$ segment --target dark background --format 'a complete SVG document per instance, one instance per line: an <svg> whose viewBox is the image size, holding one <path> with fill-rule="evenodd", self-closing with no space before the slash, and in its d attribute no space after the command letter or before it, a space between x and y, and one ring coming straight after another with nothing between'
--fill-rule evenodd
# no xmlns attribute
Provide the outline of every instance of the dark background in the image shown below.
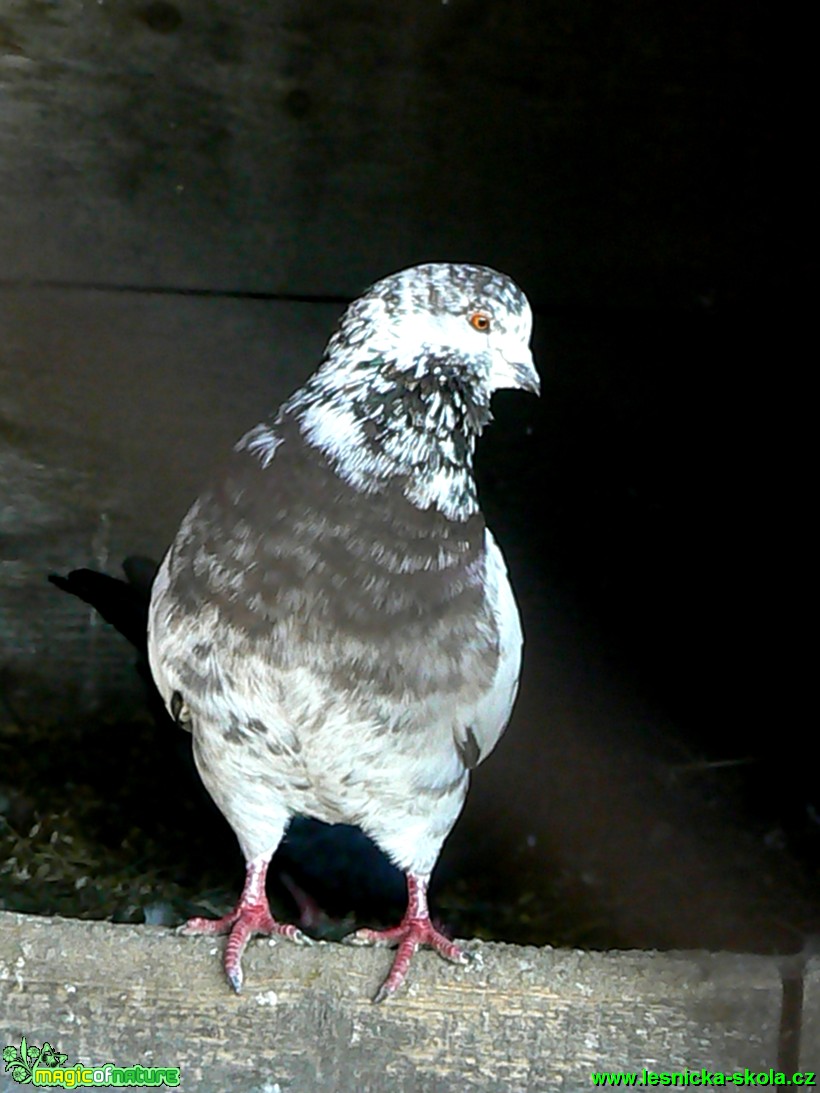
<svg viewBox="0 0 820 1093"><path fill-rule="evenodd" d="M521 699L508 735L476 777L471 800L443 856L437 895L447 924L514 940L620 946L704 946L796 951L819 925L820 804L811 754L816 736L803 703L808 496L800 483L816 248L807 87L801 87L800 26L786 38L762 4L428 3L30 3L0 14L0 490L2 494L0 796L9 860L0 891L6 907L139 917L156 904L160 917L238 879L235 850L187 775L178 740L152 725L128 647L88 610L45 583L47 572L89 565L114 573L129 552L158 558L219 453L311 372L343 302L382 274L422 260L482 261L514 275L533 301L542 398L501 393L478 459L483 506L509 561L528 636ZM302 879L334 914L366 915L369 896L327 890L325 864Z"/></svg>

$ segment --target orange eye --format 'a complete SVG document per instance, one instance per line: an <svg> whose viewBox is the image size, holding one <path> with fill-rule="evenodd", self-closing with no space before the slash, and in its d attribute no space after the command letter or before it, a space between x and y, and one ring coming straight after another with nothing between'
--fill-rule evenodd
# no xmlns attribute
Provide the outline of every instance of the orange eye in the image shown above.
<svg viewBox="0 0 820 1093"><path fill-rule="evenodd" d="M489 331L491 324L491 320L490 315L482 311L477 311L469 314L469 321L471 326L476 330L480 332L485 333Z"/></svg>

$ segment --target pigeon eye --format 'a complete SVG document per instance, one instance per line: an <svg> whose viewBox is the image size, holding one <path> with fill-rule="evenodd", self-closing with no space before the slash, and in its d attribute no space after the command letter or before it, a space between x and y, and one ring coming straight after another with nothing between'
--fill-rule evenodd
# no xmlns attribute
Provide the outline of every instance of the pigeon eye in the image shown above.
<svg viewBox="0 0 820 1093"><path fill-rule="evenodd" d="M471 326L476 330L483 333L487 333L491 325L490 315L482 311L477 311L469 314L469 321Z"/></svg>

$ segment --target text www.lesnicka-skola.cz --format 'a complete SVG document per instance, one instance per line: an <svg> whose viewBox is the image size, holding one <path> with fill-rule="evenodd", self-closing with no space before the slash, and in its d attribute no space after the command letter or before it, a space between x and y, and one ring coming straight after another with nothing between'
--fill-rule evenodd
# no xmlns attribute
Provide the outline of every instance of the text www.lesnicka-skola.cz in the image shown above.
<svg viewBox="0 0 820 1093"><path fill-rule="evenodd" d="M767 1071L755 1071L747 1068L743 1071L727 1072L711 1071L705 1068L678 1072L653 1071L645 1068L638 1072L592 1072L592 1086L615 1087L702 1087L774 1087L793 1086L805 1088L816 1087L816 1074L811 1071L788 1073L771 1069Z"/></svg>

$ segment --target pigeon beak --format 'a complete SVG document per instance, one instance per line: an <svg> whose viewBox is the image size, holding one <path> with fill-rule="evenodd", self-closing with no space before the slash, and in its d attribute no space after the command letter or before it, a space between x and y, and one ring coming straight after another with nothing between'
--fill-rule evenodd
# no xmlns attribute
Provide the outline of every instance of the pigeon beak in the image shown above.
<svg viewBox="0 0 820 1093"><path fill-rule="evenodd" d="M513 361L502 355L503 365L494 369L494 388L513 388L526 390L536 395L540 395L540 380L531 353L527 351L526 358Z"/></svg>
<svg viewBox="0 0 820 1093"><path fill-rule="evenodd" d="M511 365L516 382L515 386L519 388L530 392L537 396L540 396L540 378L535 368L535 364L530 354L529 360Z"/></svg>

